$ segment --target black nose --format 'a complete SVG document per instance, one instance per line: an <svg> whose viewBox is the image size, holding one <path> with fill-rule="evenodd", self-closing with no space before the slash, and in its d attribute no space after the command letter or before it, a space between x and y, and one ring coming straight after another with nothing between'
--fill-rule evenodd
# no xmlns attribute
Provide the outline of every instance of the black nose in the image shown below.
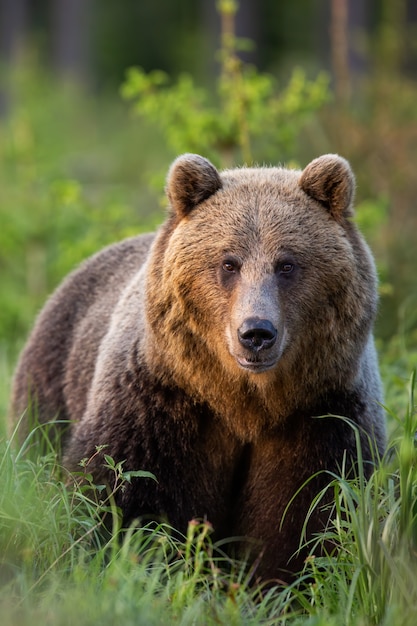
<svg viewBox="0 0 417 626"><path fill-rule="evenodd" d="M271 348L274 344L277 338L277 331L271 322L267 319L253 318L247 318L238 330L238 337L240 342L243 347L252 351L257 352Z"/></svg>

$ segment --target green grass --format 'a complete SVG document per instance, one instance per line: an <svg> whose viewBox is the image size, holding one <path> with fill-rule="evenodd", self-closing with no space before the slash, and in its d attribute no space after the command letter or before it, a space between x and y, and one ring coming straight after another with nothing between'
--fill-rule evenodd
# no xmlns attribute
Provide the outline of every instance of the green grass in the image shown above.
<svg viewBox="0 0 417 626"><path fill-rule="evenodd" d="M14 454L8 446L4 446L1 473L4 478L0 507L2 586L0 592L3 624L66 623L95 624L103 619L108 623L119 621L125 624L202 623L240 623L240 614L247 613L246 623L254 623L256 612L254 592L247 587L244 571L240 566L234 574L224 574L221 569L234 567L211 543L209 524L190 523L188 534L181 540L173 540L168 527L133 529L120 538L120 530L109 537L102 529L100 514L106 506L89 500L81 488L62 480L62 473L53 454L29 457L24 448Z"/></svg>
<svg viewBox="0 0 417 626"><path fill-rule="evenodd" d="M355 625L359 624L414 625L417 614L417 452L415 437L417 422L413 376L408 387L407 407L403 415L391 416L391 434L388 452L369 481L360 476L355 481L336 476L329 489L334 490L335 504L333 523L316 541L326 546L325 556L307 559L305 569L293 586L265 588L255 586L253 572L242 563L231 562L223 553L220 545L212 544L210 525L191 521L186 538L178 538L164 525L123 531L118 526L118 512L111 507L111 500L101 491L94 500L64 472L51 449L34 448L29 441L17 450L4 438L0 443L0 471L2 488L0 494L0 607L3 624L96 624L100 622L131 624L258 624ZM110 533L102 527L102 512L110 508L114 517L114 532Z"/></svg>

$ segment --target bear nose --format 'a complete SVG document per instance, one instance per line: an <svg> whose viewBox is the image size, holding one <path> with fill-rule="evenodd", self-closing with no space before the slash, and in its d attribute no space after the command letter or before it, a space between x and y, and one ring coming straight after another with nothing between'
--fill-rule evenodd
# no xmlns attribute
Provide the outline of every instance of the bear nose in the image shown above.
<svg viewBox="0 0 417 626"><path fill-rule="evenodd" d="M238 335L239 341L243 347L252 351L257 352L271 348L274 344L277 338L277 331L271 322L267 319L255 318L247 318L238 330Z"/></svg>

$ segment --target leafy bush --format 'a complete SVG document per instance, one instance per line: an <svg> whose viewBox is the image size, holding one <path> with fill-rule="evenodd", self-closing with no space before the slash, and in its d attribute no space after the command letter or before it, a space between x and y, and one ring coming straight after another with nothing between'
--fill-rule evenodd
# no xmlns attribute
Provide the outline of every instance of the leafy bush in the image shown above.
<svg viewBox="0 0 417 626"><path fill-rule="evenodd" d="M0 214L1 227L0 232L0 342L13 346L26 334L35 314L51 291L63 277L83 259L109 243L144 230L152 230L162 218L156 195L150 192L147 178L150 172L164 160L164 153L154 136L139 124L132 128L123 106L109 98L98 104L75 89L61 85L49 79L39 69L31 65L16 72L8 81L10 99L13 103L7 117L0 119L0 185L1 191Z"/></svg>
<svg viewBox="0 0 417 626"><path fill-rule="evenodd" d="M239 4L233 0L220 0L218 5L222 23L222 44L219 52L221 71L213 91L197 86L191 76L182 74L174 84L163 71L154 71L147 74L140 68L130 69L122 89L123 96L134 101L134 110L140 117L153 123L159 128L174 153L195 152L203 154L222 167L244 162L249 165L255 161L266 162L293 159L295 143L304 123L329 97L327 76L321 73L316 80L308 80L303 70L295 69L287 86L279 89L273 77L259 72L253 67L244 63L239 57L238 51L249 43L235 37L234 18Z"/></svg>

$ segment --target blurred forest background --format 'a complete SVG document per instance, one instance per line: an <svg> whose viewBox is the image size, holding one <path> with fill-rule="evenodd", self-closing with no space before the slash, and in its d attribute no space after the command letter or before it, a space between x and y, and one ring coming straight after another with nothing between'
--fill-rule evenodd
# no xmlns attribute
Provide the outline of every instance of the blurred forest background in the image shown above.
<svg viewBox="0 0 417 626"><path fill-rule="evenodd" d="M104 245L128 235L155 228L164 218L162 195L164 173L179 150L200 151L221 166L246 162L294 164L303 167L309 160L325 152L338 152L350 160L357 176L357 218L377 258L381 281L381 304L377 330L380 353L390 368L390 376L405 376L417 353L417 1L409 0L239 0L193 0L0 0L0 349L2 386L7 389L12 365L39 308L62 277L80 261Z"/></svg>

